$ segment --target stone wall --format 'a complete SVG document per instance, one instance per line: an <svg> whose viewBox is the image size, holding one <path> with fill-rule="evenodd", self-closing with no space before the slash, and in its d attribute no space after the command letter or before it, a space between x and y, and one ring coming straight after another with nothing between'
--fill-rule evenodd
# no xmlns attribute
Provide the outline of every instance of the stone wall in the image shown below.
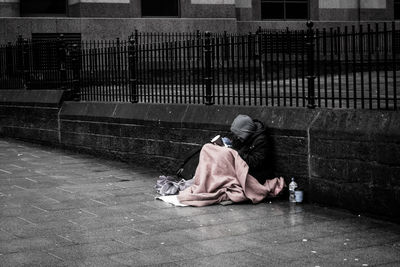
<svg viewBox="0 0 400 267"><path fill-rule="evenodd" d="M268 128L270 148L267 165L271 176L282 176L286 177L295 176L304 188L308 187L308 143L307 136L308 128L314 116L315 111L304 109L276 108L259 108L229 107L194 105L175 105L141 104L134 105L127 103L116 104L98 103L80 103L68 102L63 105L60 115L61 144L72 148L76 148L97 154L112 155L125 161L157 167L166 174L171 174L189 152L207 142L217 134L229 135L230 124L238 114L247 114L264 122Z"/></svg>
<svg viewBox="0 0 400 267"><path fill-rule="evenodd" d="M10 41L15 42L19 34L26 38L30 38L32 33L81 33L82 40L111 40L116 38L127 39L130 34L136 29L143 32L191 32L212 30L214 32L222 32L225 30L229 32L236 32L237 28L236 19L200 19L168 18L124 19L102 18L0 18L0 44Z"/></svg>
<svg viewBox="0 0 400 267"><path fill-rule="evenodd" d="M0 18L0 44L10 41L15 42L19 34L26 38L30 38L32 33L81 33L82 40L110 40L118 38L125 39L136 29L142 32L190 32L201 31L243 33L255 32L260 27L267 29L284 29L288 28L293 30L306 29L306 25L305 21L239 21L229 18L215 18L211 19L189 18L133 18L129 19L97 18ZM332 28L347 26L351 27L355 22L341 21L315 21L315 28ZM400 28L400 22L396 21L396 28ZM371 22L362 21L360 24L375 23Z"/></svg>
<svg viewBox="0 0 400 267"><path fill-rule="evenodd" d="M268 160L266 166L270 171L270 177L283 176L288 181L293 175L306 192L307 200L318 203L340 207L355 211L386 216L394 220L400 221L400 179L400 119L399 112L384 111L322 109L311 110L304 108L184 105L113 103L65 102L59 107L63 95L56 91L19 91L14 95L9 91L0 91L0 135L55 145L84 152L113 158L158 169L160 173L173 174L187 153L207 142L216 134L229 135L230 122L239 114L247 114L262 121L266 125L269 144Z"/></svg>
<svg viewBox="0 0 400 267"><path fill-rule="evenodd" d="M21 90L0 90L0 135L37 142L55 145L59 145L59 123L58 116L64 93L56 90L29 91Z"/></svg>
<svg viewBox="0 0 400 267"><path fill-rule="evenodd" d="M400 192L400 112L394 112L357 110L333 110L321 112L310 130L310 193L311 200L316 202L329 204L333 203L344 208L399 218Z"/></svg>

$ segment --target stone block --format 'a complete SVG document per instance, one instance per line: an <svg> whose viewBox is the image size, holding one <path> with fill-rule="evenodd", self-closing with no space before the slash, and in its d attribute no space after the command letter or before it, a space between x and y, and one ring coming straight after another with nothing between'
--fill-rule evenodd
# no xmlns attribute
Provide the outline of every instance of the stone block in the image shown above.
<svg viewBox="0 0 400 267"><path fill-rule="evenodd" d="M400 143L396 143L392 142L394 143L374 143L375 153L373 159L374 160L380 163L386 164L392 166L400 166Z"/></svg>
<svg viewBox="0 0 400 267"><path fill-rule="evenodd" d="M56 20L47 18L34 18L36 19L32 20L31 29L32 33L53 33L57 32L56 24Z"/></svg>
<svg viewBox="0 0 400 267"><path fill-rule="evenodd" d="M132 152L124 155L124 159L128 162L138 166L143 166L150 167L153 169L160 171L160 175L163 174L168 175L175 174L177 170L180 163L177 159L159 156L150 156L143 154L139 154L133 153Z"/></svg>
<svg viewBox="0 0 400 267"><path fill-rule="evenodd" d="M69 147L74 146L82 146L85 136L85 134L79 133L81 134L69 132L60 131L61 140L61 144Z"/></svg>
<svg viewBox="0 0 400 267"><path fill-rule="evenodd" d="M367 207L366 212L373 214L379 214L384 216L388 216L392 219L400 219L400 212L398 208L400 205L400 187L393 187L385 188L376 186L372 188L372 197L368 206Z"/></svg>
<svg viewBox="0 0 400 267"><path fill-rule="evenodd" d="M87 122L89 127L89 129L88 133L93 134L107 136L112 136L116 134L116 136L119 136L119 131L120 131L119 127L115 127L115 125L107 122Z"/></svg>
<svg viewBox="0 0 400 267"><path fill-rule="evenodd" d="M330 158L353 159L359 160L399 166L400 164L400 147L397 143L392 143L388 140L389 143L386 142L362 141L332 140L331 139L325 140L323 139L311 138L311 154L316 156Z"/></svg>
<svg viewBox="0 0 400 267"><path fill-rule="evenodd" d="M51 130L39 129L39 134L37 137L40 142L49 144L58 145L59 142L58 131L54 130Z"/></svg>
<svg viewBox="0 0 400 267"><path fill-rule="evenodd" d="M63 119L71 119L84 118L86 115L88 107L89 104L84 102L73 102L67 101L65 102L64 102L61 108L60 114L60 118Z"/></svg>
<svg viewBox="0 0 400 267"><path fill-rule="evenodd" d="M386 142L389 138L393 141L400 141L399 131L400 127L399 119L396 112L367 110L326 110L321 112L310 130L311 138L316 138L338 140L361 141Z"/></svg>
<svg viewBox="0 0 400 267"><path fill-rule="evenodd" d="M61 18L57 18L56 20L55 18L56 28L56 32L59 33L81 33L81 19Z"/></svg>
<svg viewBox="0 0 400 267"><path fill-rule="evenodd" d="M121 127L120 129L119 124L111 123L103 123L101 129L104 129L104 134L106 134L110 136L114 136L118 137L121 136Z"/></svg>
<svg viewBox="0 0 400 267"><path fill-rule="evenodd" d="M366 183L371 184L373 179L372 174L376 164L372 164L368 162L356 161L348 161L347 163L348 169L347 176L342 176L346 183L347 182L353 182Z"/></svg>
<svg viewBox="0 0 400 267"><path fill-rule="evenodd" d="M0 90L0 104L9 104L29 106L48 107L59 107L64 93L62 90Z"/></svg>
<svg viewBox="0 0 400 267"><path fill-rule="evenodd" d="M125 138L116 137L114 136L110 136L110 141L108 150L112 152L111 153L117 152L121 153L123 152L127 152L128 150L126 146L127 142L125 142Z"/></svg>
<svg viewBox="0 0 400 267"><path fill-rule="evenodd" d="M339 203L342 188L339 184L328 180L323 180L311 178L309 182L309 186L308 199L312 202L328 205L335 206L339 206L340 202Z"/></svg>
<svg viewBox="0 0 400 267"><path fill-rule="evenodd" d="M128 150L132 153L146 155L146 146L148 145L147 140L143 139L129 138L127 138L127 144Z"/></svg>
<svg viewBox="0 0 400 267"><path fill-rule="evenodd" d="M374 185L381 186L385 185L393 188L395 187L399 187L400 185L399 172L400 174L400 167L398 166L389 166L380 164L376 164L372 169L372 181Z"/></svg>
<svg viewBox="0 0 400 267"><path fill-rule="evenodd" d="M120 129L120 136L123 137L132 138L144 135L148 132L146 130L147 128L145 127L140 125L128 124L121 124L119 125Z"/></svg>
<svg viewBox="0 0 400 267"><path fill-rule="evenodd" d="M15 135L17 136L11 136L15 138L15 137L26 140L38 140L39 138L39 133L40 135L39 129L31 128L21 128L15 127Z"/></svg>
<svg viewBox="0 0 400 267"><path fill-rule="evenodd" d="M128 37L124 33L125 27L120 23L124 21L120 19L102 18L80 18L81 22L81 28L82 38L86 40L114 40L117 38ZM130 31L134 31L131 28Z"/></svg>
<svg viewBox="0 0 400 267"><path fill-rule="evenodd" d="M183 18L138 18L126 20L128 22L126 32L128 34L132 33L132 29L138 29L139 31L156 32L185 32L208 31L212 29L213 32L222 32L225 30L228 32L236 32L236 26L237 20L232 18L194 18L196 19L187 18L181 17Z"/></svg>
<svg viewBox="0 0 400 267"><path fill-rule="evenodd" d="M147 140L146 145L142 148L144 149L144 153L150 156L163 156L177 159L181 159L191 151L195 148L197 148L200 146L177 143L176 143L168 141L158 140Z"/></svg>
<svg viewBox="0 0 400 267"><path fill-rule="evenodd" d="M173 142L185 142L182 139L181 130L178 128L156 127L152 126L134 125L128 125L126 124L121 126L121 136L132 138L139 138L157 140L163 140Z"/></svg>
<svg viewBox="0 0 400 267"><path fill-rule="evenodd" d="M77 121L64 120L60 120L60 128L61 132L83 133L85 133L92 132L89 129L90 124L85 122Z"/></svg>
<svg viewBox="0 0 400 267"><path fill-rule="evenodd" d="M146 122L155 127L167 126L170 127L180 127L185 113L188 107L185 105L171 104L169 105L151 104L146 118Z"/></svg>
<svg viewBox="0 0 400 267"><path fill-rule="evenodd" d="M98 121L102 121L106 122L111 121L116 108L117 104L113 103L105 103L93 102L88 104L85 115L86 116L91 119Z"/></svg>
<svg viewBox="0 0 400 267"><path fill-rule="evenodd" d="M90 147L92 147L97 150L102 151L108 152L110 148L110 142L111 144L110 138L109 136L99 135L87 135L87 142L86 144Z"/></svg>
<svg viewBox="0 0 400 267"><path fill-rule="evenodd" d="M271 136L270 140L274 143L271 145L274 150L274 153L282 154L287 153L299 155L307 155L308 153L308 141L307 139L303 137L289 136Z"/></svg>
<svg viewBox="0 0 400 267"><path fill-rule="evenodd" d="M369 142L359 141L360 142L355 141L341 140L323 139L313 138L312 137L310 146L311 154L319 157L334 158L351 159L370 160L374 160L374 156L376 155L375 146L373 143Z"/></svg>
<svg viewBox="0 0 400 267"><path fill-rule="evenodd" d="M362 183L353 183L347 182L341 184L340 199L338 203L333 203L350 210L362 212L367 212L371 207L372 202L374 197L371 185Z"/></svg>
<svg viewBox="0 0 400 267"><path fill-rule="evenodd" d="M150 106L146 104L139 104L123 103L119 103L116 107L115 112L113 116L114 121L117 122L129 124L138 124L142 125L146 119L149 111Z"/></svg>
<svg viewBox="0 0 400 267"><path fill-rule="evenodd" d="M4 29L4 34L1 38L2 40L7 41L15 42L17 39L18 35L22 35L24 39L25 38L30 38L31 36L31 32L32 20L28 18L1 18L1 22L0 24L2 24L5 30Z"/></svg>
<svg viewBox="0 0 400 267"><path fill-rule="evenodd" d="M311 177L329 181L342 182L348 177L349 169L347 160L318 158L312 155L310 165L311 173Z"/></svg>
<svg viewBox="0 0 400 267"><path fill-rule="evenodd" d="M258 117L258 119L265 123L266 126L270 132L270 134L279 135L298 136L307 137L307 131L314 119L318 115L320 111L312 110L308 109L290 108L281 108L263 108L261 113Z"/></svg>
<svg viewBox="0 0 400 267"><path fill-rule="evenodd" d="M308 160L307 156L296 155L284 154L276 154L274 162L267 162L266 165L267 169L269 166L269 164L274 164L275 170L276 175L280 176L282 175L287 177L288 176L308 176Z"/></svg>

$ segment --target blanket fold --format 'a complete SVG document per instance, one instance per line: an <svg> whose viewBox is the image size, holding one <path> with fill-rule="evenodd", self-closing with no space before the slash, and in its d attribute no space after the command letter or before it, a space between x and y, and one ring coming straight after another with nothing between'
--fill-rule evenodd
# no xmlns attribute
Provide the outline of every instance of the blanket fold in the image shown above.
<svg viewBox="0 0 400 267"><path fill-rule="evenodd" d="M229 200L236 202L241 202L246 200L250 200L254 203L258 203L267 197L273 197L279 194L285 186L283 177L267 180L262 186L255 178L248 174L248 165L239 155L235 150L229 148L211 144L205 144L200 153L199 165L196 170L193 185L182 191L178 194L178 199L181 203L192 206L205 206Z"/></svg>

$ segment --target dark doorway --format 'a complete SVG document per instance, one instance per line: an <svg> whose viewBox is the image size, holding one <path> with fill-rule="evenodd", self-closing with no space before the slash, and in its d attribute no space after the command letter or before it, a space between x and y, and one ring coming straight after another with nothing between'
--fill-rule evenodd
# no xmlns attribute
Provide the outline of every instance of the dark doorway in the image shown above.
<svg viewBox="0 0 400 267"><path fill-rule="evenodd" d="M21 0L20 3L20 10L21 16L34 16L45 15L47 16L52 15L57 16L55 15L60 15L65 16L67 12L67 1L65 0Z"/></svg>
<svg viewBox="0 0 400 267"><path fill-rule="evenodd" d="M142 12L142 16L159 17L178 17L179 15L179 0L142 0L141 2Z"/></svg>
<svg viewBox="0 0 400 267"><path fill-rule="evenodd" d="M400 0L395 0L394 3L394 18L395 20L399 20L400 18Z"/></svg>

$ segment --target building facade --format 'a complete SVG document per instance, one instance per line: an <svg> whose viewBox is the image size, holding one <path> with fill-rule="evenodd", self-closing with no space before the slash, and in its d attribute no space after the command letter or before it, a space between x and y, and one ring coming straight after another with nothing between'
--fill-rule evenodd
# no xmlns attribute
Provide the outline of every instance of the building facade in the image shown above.
<svg viewBox="0 0 400 267"><path fill-rule="evenodd" d="M82 40L108 40L118 38L126 38L136 30L144 32L190 32L199 31L248 33L256 31L260 27L267 29L306 29L306 20L313 20L319 29L366 24L377 22L396 20L396 25L400 25L400 0L0 0L0 43L9 42L15 42L17 36L32 38L35 34L39 36L60 34L79 35Z"/></svg>
<svg viewBox="0 0 400 267"><path fill-rule="evenodd" d="M239 21L282 20L289 21L293 20L336 21L368 21L400 19L400 0L0 0L0 17L70 17L91 18L95 17L108 18L157 18L161 17L184 18L233 18Z"/></svg>

